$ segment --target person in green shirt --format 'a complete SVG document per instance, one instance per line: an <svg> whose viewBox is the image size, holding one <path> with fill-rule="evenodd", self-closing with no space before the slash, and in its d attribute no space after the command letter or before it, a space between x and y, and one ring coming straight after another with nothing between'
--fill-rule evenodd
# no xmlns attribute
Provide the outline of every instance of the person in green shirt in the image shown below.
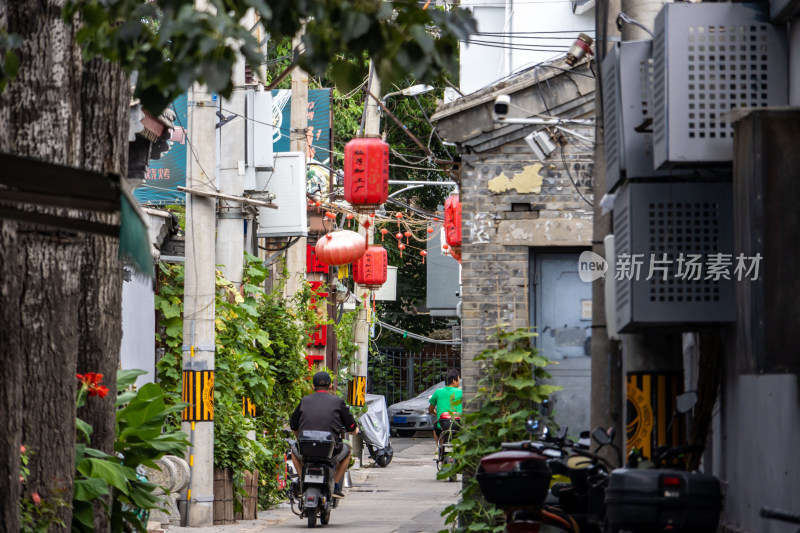
<svg viewBox="0 0 800 533"><path fill-rule="evenodd" d="M445 376L445 387L435 390L429 401L430 404L428 410L430 414L437 417L437 421L434 427L434 437L438 447L440 437L443 431L449 430L453 419L460 418L462 411L462 390L459 388L460 384L460 373L456 370L449 370ZM460 426L459 422L454 429L455 430ZM445 420L441 420L443 415L445 415Z"/></svg>

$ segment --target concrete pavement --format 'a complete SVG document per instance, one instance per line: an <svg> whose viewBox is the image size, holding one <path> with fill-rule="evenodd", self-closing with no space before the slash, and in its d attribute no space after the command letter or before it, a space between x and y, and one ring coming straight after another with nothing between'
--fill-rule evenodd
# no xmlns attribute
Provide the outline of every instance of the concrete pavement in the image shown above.
<svg viewBox="0 0 800 533"><path fill-rule="evenodd" d="M444 518L439 515L446 506L457 501L461 482L436 481L435 454L435 445L429 433L421 433L419 438L393 439L393 447L396 451L392 462L385 468L374 466L371 460L366 459L364 468L351 470L352 487L346 490L346 496L332 513L330 523L326 526L316 525L329 530L370 533L433 533L444 529ZM203 528L181 528L171 527L168 531L178 533L285 533L308 529L306 519L300 519L284 504L276 509L259 512L259 519L255 521L241 521L236 524Z"/></svg>

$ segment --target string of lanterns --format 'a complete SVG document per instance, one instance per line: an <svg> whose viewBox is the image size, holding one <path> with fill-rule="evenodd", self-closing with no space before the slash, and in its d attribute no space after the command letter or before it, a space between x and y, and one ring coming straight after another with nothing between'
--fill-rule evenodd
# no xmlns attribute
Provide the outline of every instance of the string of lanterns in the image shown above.
<svg viewBox="0 0 800 533"><path fill-rule="evenodd" d="M333 230L318 240L315 251L320 262L330 265L340 265L353 264L353 278L356 283L370 290L377 290L386 282L388 271L388 253L381 245L369 244L369 240L357 232L359 224L368 231L377 225L383 226L379 231L382 243L391 231L392 218L398 224L395 236L401 258L406 247L418 250L424 264L428 251L410 245L411 238L418 242L427 242L437 237L438 233L430 224L430 220L407 217L401 212L394 213L392 217L376 214L376 210L388 200L389 156L389 146L380 138L355 138L345 145L344 172L344 198L352 207L352 211L341 205L309 198L309 205L325 210L324 216L333 222ZM441 246L445 254L449 253L461 263L461 205L457 195L451 195L445 203L443 229L446 243ZM424 228L426 233L419 238L414 231ZM341 214L342 227L336 227ZM442 219L434 216L431 221L438 222ZM362 221L357 220L356 214L362 215Z"/></svg>

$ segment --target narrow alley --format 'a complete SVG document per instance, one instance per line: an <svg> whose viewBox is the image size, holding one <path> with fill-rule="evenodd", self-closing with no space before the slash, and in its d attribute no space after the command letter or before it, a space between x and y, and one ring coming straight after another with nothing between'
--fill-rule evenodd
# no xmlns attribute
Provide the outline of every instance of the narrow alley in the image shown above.
<svg viewBox="0 0 800 533"><path fill-rule="evenodd" d="M363 469L351 469L352 487L345 491L346 496L332 514L330 523L326 526L317 525L317 529L321 528L338 531L380 533L434 533L443 529L445 519L439 515L446 506L457 501L457 492L461 485L460 479L455 483L436 480L435 447L430 432L418 432L416 438L400 438L391 440L395 454L391 463L385 468L378 467L367 458ZM255 533L260 532L279 533L292 532L307 529L306 520L293 515L287 503L269 511L260 511L256 521L240 521L236 524L201 528L169 528L169 533Z"/></svg>

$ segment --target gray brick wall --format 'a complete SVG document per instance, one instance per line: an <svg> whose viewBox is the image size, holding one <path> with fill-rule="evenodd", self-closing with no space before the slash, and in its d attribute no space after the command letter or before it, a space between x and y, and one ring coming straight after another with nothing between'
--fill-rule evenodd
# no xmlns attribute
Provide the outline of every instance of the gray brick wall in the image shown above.
<svg viewBox="0 0 800 533"><path fill-rule="evenodd" d="M527 173L528 179L539 164L524 141L518 140L479 154L462 155L461 186L463 248L462 253L462 374L465 398L469 400L475 395L482 364L473 359L490 344L487 338L498 324L506 324L508 328L529 327L529 246L524 244L500 244L498 237L498 225L505 221L534 222L540 219L561 219L568 225L579 221L591 229L591 207L580 197L566 172L559 150L552 156L546 165L542 165L537 174L541 181L541 191L520 193L514 188L495 193L496 187L489 182L503 176L510 179ZM592 171L591 152L584 146L569 144L565 150L565 161L582 194L591 202ZM560 246L590 244L589 242L559 242ZM591 136L591 128L581 132Z"/></svg>

